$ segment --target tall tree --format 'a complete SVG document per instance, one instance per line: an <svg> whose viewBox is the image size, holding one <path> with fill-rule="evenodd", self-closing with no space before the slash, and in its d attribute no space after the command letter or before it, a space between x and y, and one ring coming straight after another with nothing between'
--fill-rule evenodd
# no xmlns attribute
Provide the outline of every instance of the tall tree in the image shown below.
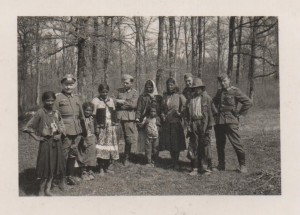
<svg viewBox="0 0 300 215"><path fill-rule="evenodd" d="M196 17L191 17L191 31L192 47L192 74L196 76L197 76L197 49L195 35L196 37Z"/></svg>
<svg viewBox="0 0 300 215"><path fill-rule="evenodd" d="M198 32L197 36L198 50L198 69L197 76L201 78L202 78L202 50L202 32L201 34L202 26L202 17L198 17Z"/></svg>
<svg viewBox="0 0 300 215"><path fill-rule="evenodd" d="M186 70L189 71L189 59L188 44L189 43L188 28L187 23L189 18L188 17L184 17L184 35L185 41L184 39L185 43L184 41L185 46L185 50L186 64Z"/></svg>
<svg viewBox="0 0 300 215"><path fill-rule="evenodd" d="M234 40L235 24L235 17L233 16L230 17L229 26L229 40L228 57L228 62L227 73L229 77L231 77L233 68L233 56Z"/></svg>
<svg viewBox="0 0 300 215"><path fill-rule="evenodd" d="M40 61L39 63L40 55L40 31L39 33L40 27L40 22L38 17L35 17L36 23L35 41L36 45L35 44L36 52L36 61L35 59L36 65L35 64L36 72L36 78L37 76L36 85L36 104L37 106L40 105L40 78L41 74L40 73L39 67Z"/></svg>
<svg viewBox="0 0 300 215"><path fill-rule="evenodd" d="M236 74L236 84L239 85L240 69L240 64L241 52L242 44L241 39L242 41L243 24L243 17L240 17L239 26L239 32L237 46L237 57Z"/></svg>
<svg viewBox="0 0 300 215"><path fill-rule="evenodd" d="M98 35L99 26L98 17L93 17L93 25L94 33L92 49L92 86L94 89L95 83L96 75L98 71L98 41L96 35ZM92 96L94 96L93 94Z"/></svg>
<svg viewBox="0 0 300 215"><path fill-rule="evenodd" d="M135 68L136 78L138 80L140 80L141 66L141 42L140 35L141 29L140 31L141 25L140 17L134 17L135 29L136 33L135 31L136 36L135 40L136 58ZM136 81L136 87L138 90L140 86L139 81Z"/></svg>
<svg viewBox="0 0 300 215"><path fill-rule="evenodd" d="M157 62L157 67L156 80L156 84L159 92L161 93L162 89L162 83L163 65L163 44L164 26L164 16L160 16L159 19L159 26L158 41L158 45Z"/></svg>
<svg viewBox="0 0 300 215"><path fill-rule="evenodd" d="M174 78L176 75L174 66L175 62L174 45L174 35L175 21L175 17L171 17L173 16L169 17L169 76Z"/></svg>
<svg viewBox="0 0 300 215"><path fill-rule="evenodd" d="M221 41L220 26L220 18L218 15L217 20L217 66L218 74L222 73L221 72Z"/></svg>

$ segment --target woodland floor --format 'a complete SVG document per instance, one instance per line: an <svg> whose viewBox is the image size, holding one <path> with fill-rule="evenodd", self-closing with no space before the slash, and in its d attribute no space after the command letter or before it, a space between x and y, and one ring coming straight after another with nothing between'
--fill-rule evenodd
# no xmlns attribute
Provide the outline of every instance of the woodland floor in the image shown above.
<svg viewBox="0 0 300 215"><path fill-rule="evenodd" d="M160 163L158 167L154 168L146 168L143 154L135 155L129 166L124 167L121 163L117 162L114 166L115 174L111 175L107 173L103 178L96 174L95 180L91 181L82 181L76 186L68 186L68 190L64 192L61 191L55 186L52 192L59 196L104 196L169 195L281 195L281 189L280 144L280 129L279 110L275 109L268 109L266 110L252 110L246 117L241 119L241 123L240 127L242 140L244 142L247 159L248 174L240 174L235 171L238 165L236 156L229 142L226 146L226 171L220 172L214 172L209 176L204 175L192 176L188 175L190 168L189 160L186 157L186 151L181 153L180 158L182 167L180 171L176 171L167 168L170 162L170 157L167 151L160 152ZM35 167L38 149L38 143L30 138L29 135L19 132L19 196L37 196L37 188L35 178ZM214 135L213 136L212 142L213 164L217 165L217 156ZM24 123L19 123L21 127Z"/></svg>

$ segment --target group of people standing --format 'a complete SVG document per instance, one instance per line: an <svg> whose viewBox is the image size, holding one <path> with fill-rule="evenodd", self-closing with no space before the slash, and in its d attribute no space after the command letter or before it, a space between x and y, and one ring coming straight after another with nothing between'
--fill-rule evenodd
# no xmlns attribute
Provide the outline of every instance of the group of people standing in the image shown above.
<svg viewBox="0 0 300 215"><path fill-rule="evenodd" d="M169 150L172 162L170 167L176 170L180 169L179 160L180 152L187 149L187 156L191 161L192 170L189 175L210 174L213 170L220 171L225 170L225 155L224 150L227 136L237 155L240 167L239 172L246 173L245 154L238 131L239 116L246 114L252 103L239 89L230 85L230 79L225 73L218 76L221 87L213 99L208 95L201 79L193 77L189 72L184 75L186 86L181 94L174 78L169 78L166 82L166 91L163 95L159 95L154 81L150 80L146 81L143 93L139 95L137 90L133 89L134 79L131 75L125 74L122 78L123 87L118 89L109 97L109 86L101 83L98 88L99 95L90 102L81 103L80 98L74 92L76 85L76 78L70 74L63 77L61 81L62 87L62 93L55 94L51 91L45 92L42 97L44 107L39 109L23 130L28 133L35 139L40 142L37 163L37 176L40 186L39 195L52 196L51 189L54 177L58 179L58 187L62 190L66 189L66 184L76 185L75 168L80 169L81 179L86 180L91 180L95 178L94 171L97 166L101 177L106 173L113 173L110 164L119 159L119 141L116 134L116 127L121 126L124 135L125 147L122 162L125 166L129 163L132 151L144 151L148 168L157 166L160 151ZM218 166L213 169L211 151L211 131L214 126L218 157ZM237 103L241 103L241 108L237 109Z"/></svg>

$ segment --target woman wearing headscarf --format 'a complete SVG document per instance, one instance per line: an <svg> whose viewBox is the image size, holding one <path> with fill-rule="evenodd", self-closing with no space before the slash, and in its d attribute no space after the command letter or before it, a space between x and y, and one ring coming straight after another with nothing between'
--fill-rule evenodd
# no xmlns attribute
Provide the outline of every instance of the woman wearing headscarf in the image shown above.
<svg viewBox="0 0 300 215"><path fill-rule="evenodd" d="M177 85L175 79L169 78L166 83L167 92L163 96L161 118L162 116L162 127L160 141L160 146L161 150L166 150L170 151L172 161L172 165L173 169L178 170L179 166L178 164L180 151L182 151L186 149L184 130L181 122L182 120L182 113L184 112L186 101L185 97L180 93Z"/></svg>
<svg viewBox="0 0 300 215"><path fill-rule="evenodd" d="M157 162L159 150L158 152L159 141L158 138L158 133L159 133L157 128L160 127L160 116L161 112L162 96L158 95L156 84L151 80L147 80L145 84L144 91L139 97L137 105L136 116L136 120L139 130L138 147L138 151L142 152L145 151L147 162L146 166L153 167L156 162ZM155 126L156 132L155 130L156 135L150 137L146 132L147 128L147 123L151 117L151 110L156 109Z"/></svg>

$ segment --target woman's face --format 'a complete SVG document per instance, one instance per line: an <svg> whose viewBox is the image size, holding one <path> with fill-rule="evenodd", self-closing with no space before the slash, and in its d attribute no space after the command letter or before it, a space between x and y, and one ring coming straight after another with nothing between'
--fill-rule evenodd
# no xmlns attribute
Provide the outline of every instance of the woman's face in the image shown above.
<svg viewBox="0 0 300 215"><path fill-rule="evenodd" d="M152 85L150 84L146 84L145 89L146 87L146 92L149 93L153 93L154 90Z"/></svg>
<svg viewBox="0 0 300 215"><path fill-rule="evenodd" d="M49 110L51 110L53 107L55 100L55 99L50 97L50 98L47 99L43 101L44 105L45 108Z"/></svg>
<svg viewBox="0 0 300 215"><path fill-rule="evenodd" d="M175 84L171 82L167 83L167 89L169 92L173 92L175 88Z"/></svg>
<svg viewBox="0 0 300 215"><path fill-rule="evenodd" d="M99 91L100 96L102 99L106 99L108 95L108 90L105 89L103 90L100 92Z"/></svg>

